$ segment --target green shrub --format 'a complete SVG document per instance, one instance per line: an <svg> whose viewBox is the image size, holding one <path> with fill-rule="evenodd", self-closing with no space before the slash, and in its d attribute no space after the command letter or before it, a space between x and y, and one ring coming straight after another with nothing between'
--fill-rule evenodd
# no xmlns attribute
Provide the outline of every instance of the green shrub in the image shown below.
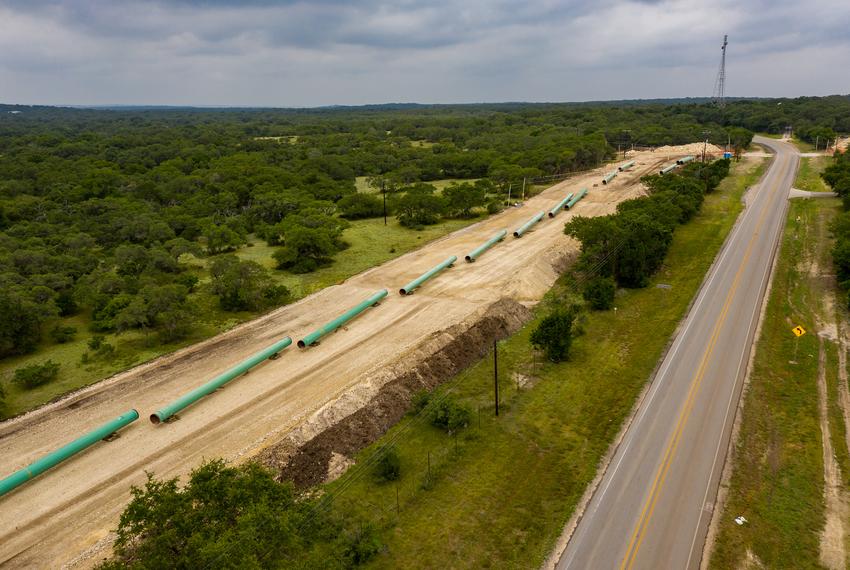
<svg viewBox="0 0 850 570"><path fill-rule="evenodd" d="M430 417L432 425L448 431L453 431L468 426L472 415L471 410L467 407L457 402L449 396L439 401L430 404Z"/></svg>
<svg viewBox="0 0 850 570"><path fill-rule="evenodd" d="M419 390L412 395L410 410L412 414L417 414L424 410L431 400L431 394L426 390Z"/></svg>
<svg viewBox="0 0 850 570"><path fill-rule="evenodd" d="M379 217L383 215L383 204L382 199L373 194L358 193L343 197L337 204L341 212L341 216L347 219L353 220Z"/></svg>
<svg viewBox="0 0 850 570"><path fill-rule="evenodd" d="M346 558L354 565L360 565L367 562L380 552L382 545L379 539L378 532L370 522L362 525L359 529L350 535L345 553Z"/></svg>
<svg viewBox="0 0 850 570"><path fill-rule="evenodd" d="M13 382L25 389L32 389L50 382L58 376L60 365L52 360L47 360L40 364L33 364L17 369L14 373Z"/></svg>
<svg viewBox="0 0 850 570"><path fill-rule="evenodd" d="M395 447L391 445L383 454L375 466L375 475L378 480L385 482L399 480L401 472L401 464L399 455Z"/></svg>
<svg viewBox="0 0 850 570"><path fill-rule="evenodd" d="M97 351L101 346L104 342L105 338L103 335L95 335L89 339L87 345L89 349L93 351Z"/></svg>
<svg viewBox="0 0 850 570"><path fill-rule="evenodd" d="M613 278L597 276L591 279L585 284L583 292L583 297L590 305L593 310L607 310L611 308L613 304L616 291L616 285Z"/></svg>
<svg viewBox="0 0 850 570"><path fill-rule="evenodd" d="M56 325L50 332L51 337L57 344L63 344L72 340L77 331L77 329L73 327Z"/></svg>
<svg viewBox="0 0 850 570"><path fill-rule="evenodd" d="M572 338L572 326L575 319L575 312L558 309L544 318L532 333L530 338L532 345L545 351L547 358L553 362L560 362L568 359Z"/></svg>

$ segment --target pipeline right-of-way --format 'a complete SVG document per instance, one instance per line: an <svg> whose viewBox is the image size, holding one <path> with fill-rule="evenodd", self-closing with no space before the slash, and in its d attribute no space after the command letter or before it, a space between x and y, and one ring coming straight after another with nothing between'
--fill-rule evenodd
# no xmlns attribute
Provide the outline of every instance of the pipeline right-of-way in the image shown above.
<svg viewBox="0 0 850 570"><path fill-rule="evenodd" d="M15 472L0 481L0 497L26 482L119 430L138 419L139 413L133 409ZM285 337L182 396L150 415L151 423L158 424L164 422L184 409L267 360L275 357L292 343L291 337ZM388 290L382 289L336 318L297 341L299 347L304 348L315 344L323 337L335 331L370 307L376 305L388 295ZM457 260L457 256L452 256L399 289L400 295L408 295L423 284L454 264ZM589 192L586 187L575 193L569 193L548 212L549 217L554 217L563 209L569 210ZM506 237L507 230L503 229L464 257L467 262L472 262ZM518 239L547 215L545 210L539 212L512 233ZM622 165L605 177L604 184L613 179L619 172L634 166L634 160ZM676 163L662 170L662 175L694 157L685 157Z"/></svg>
<svg viewBox="0 0 850 570"><path fill-rule="evenodd" d="M564 209L569 210L585 196L586 196L588 192L587 188L583 188L576 194L565 204Z"/></svg>
<svg viewBox="0 0 850 570"><path fill-rule="evenodd" d="M29 465L0 480L0 496L5 495L24 483L111 435L139 418L138 411L132 409L75 440L37 460Z"/></svg>
<svg viewBox="0 0 850 570"><path fill-rule="evenodd" d="M298 341L297 345L302 348L315 344L322 337L335 331L341 327L346 323L357 316L368 308L377 304L388 295L387 289L382 289L340 316L307 335L302 339Z"/></svg>
<svg viewBox="0 0 850 570"><path fill-rule="evenodd" d="M206 383L191 391L157 411L150 416L150 421L156 425L170 418L180 411L221 387L240 375L245 373L264 361L274 356L279 352L290 345L292 341L290 337L286 337L257 353Z"/></svg>
<svg viewBox="0 0 850 570"><path fill-rule="evenodd" d="M497 243L503 240L507 233L507 230L502 230L496 234L483 244L475 249L465 256L465 260L470 263L474 262L477 258Z"/></svg>
<svg viewBox="0 0 850 570"><path fill-rule="evenodd" d="M560 210L565 208L566 204L570 201L573 196L573 193L569 193L566 197L557 204L553 209L549 211L548 216L553 219L560 211Z"/></svg>
<svg viewBox="0 0 850 570"><path fill-rule="evenodd" d="M520 237L541 220L545 216L545 211L540 211L519 228L513 232L513 236L516 238Z"/></svg>
<svg viewBox="0 0 850 570"><path fill-rule="evenodd" d="M434 267L419 277L407 284L398 291L402 295L408 295L425 282L444 270L453 266L458 257L452 256L443 262Z"/></svg>

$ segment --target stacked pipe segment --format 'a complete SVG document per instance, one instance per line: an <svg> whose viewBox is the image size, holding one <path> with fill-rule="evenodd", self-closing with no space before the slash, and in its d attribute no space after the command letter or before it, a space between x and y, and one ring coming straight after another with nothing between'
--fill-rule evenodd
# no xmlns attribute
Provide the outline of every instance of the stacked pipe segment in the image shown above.
<svg viewBox="0 0 850 570"><path fill-rule="evenodd" d="M681 165L685 164L694 160L694 156L686 156L679 159L675 162L679 165Z"/></svg>
<svg viewBox="0 0 850 570"><path fill-rule="evenodd" d="M565 207L568 201L573 197L573 193L569 193L566 197L557 204L547 215L551 218L555 217L560 210Z"/></svg>
<svg viewBox="0 0 850 570"><path fill-rule="evenodd" d="M273 356L290 345L292 341L290 337L286 337L257 353L206 383L191 391L154 413L150 417L150 421L155 424L165 421L180 411L221 387L237 377L247 372L254 367Z"/></svg>
<svg viewBox="0 0 850 570"><path fill-rule="evenodd" d="M519 238L543 218L546 212L545 211L541 211L530 219L522 226L513 232L514 238Z"/></svg>
<svg viewBox="0 0 850 570"><path fill-rule="evenodd" d="M457 260L457 256L451 256L451 257L431 269L419 277L409 283L399 290L400 295L406 295L410 294L423 283L447 268L451 267Z"/></svg>
<svg viewBox="0 0 850 570"><path fill-rule="evenodd" d="M300 348L304 348L313 344L321 338L326 335L333 332L355 317L387 296L389 291L382 289L348 311L309 334L297 343Z"/></svg>
<svg viewBox="0 0 850 570"><path fill-rule="evenodd" d="M635 162L636 161L630 161L628 162L623 164L618 167L618 170L622 172L634 166Z"/></svg>
<svg viewBox="0 0 850 570"><path fill-rule="evenodd" d="M602 182L605 186L606 185L618 175L619 171L620 170L614 170L608 174L604 177Z"/></svg>
<svg viewBox="0 0 850 570"><path fill-rule="evenodd" d="M502 230L492 237L486 242L465 256L465 260L470 263L475 261L478 257L494 245L503 240L507 233L507 230Z"/></svg>
<svg viewBox="0 0 850 570"><path fill-rule="evenodd" d="M94 444L139 418L138 412L133 409L106 423L92 431L39 459L0 481L0 496L4 495L26 482Z"/></svg>
<svg viewBox="0 0 850 570"><path fill-rule="evenodd" d="M672 171L677 168L678 164L672 164L660 170L660 175L664 175Z"/></svg>
<svg viewBox="0 0 850 570"><path fill-rule="evenodd" d="M569 200L565 206L565 209L569 210L588 193L587 188L583 188L579 193L572 197L570 201Z"/></svg>

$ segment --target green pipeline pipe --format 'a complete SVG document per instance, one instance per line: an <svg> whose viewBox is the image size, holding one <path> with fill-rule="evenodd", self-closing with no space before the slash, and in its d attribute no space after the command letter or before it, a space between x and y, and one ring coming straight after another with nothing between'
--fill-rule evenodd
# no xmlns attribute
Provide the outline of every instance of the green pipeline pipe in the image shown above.
<svg viewBox="0 0 850 570"><path fill-rule="evenodd" d="M75 440L39 459L0 481L0 496L5 495L26 482L94 444L138 419L140 414L133 408L129 411Z"/></svg>
<svg viewBox="0 0 850 570"><path fill-rule="evenodd" d="M408 295L425 282L444 270L452 266L457 260L457 256L451 256L451 257L431 269L419 277L409 283L399 290L400 295Z"/></svg>
<svg viewBox="0 0 850 570"><path fill-rule="evenodd" d="M291 337L286 337L257 353L206 383L191 391L150 415L150 422L157 424L165 421L180 411L209 394L273 356L291 344Z"/></svg>
<svg viewBox="0 0 850 570"><path fill-rule="evenodd" d="M563 200L558 203L559 204L549 211L548 216L553 219L559 212L573 196L573 193L569 193Z"/></svg>
<svg viewBox="0 0 850 570"><path fill-rule="evenodd" d="M371 306L375 305L389 294L387 290L383 289L335 319L329 322L306 336L297 343L300 348L304 348L313 344L326 335L333 332L364 311Z"/></svg>
<svg viewBox="0 0 850 570"><path fill-rule="evenodd" d="M541 211L530 219L522 226L513 232L513 235L516 239L520 237L525 233L533 226L541 220L545 216L546 212L545 211Z"/></svg>
<svg viewBox="0 0 850 570"><path fill-rule="evenodd" d="M565 205L565 209L569 210L588 193L587 188L583 189L577 194Z"/></svg>
<svg viewBox="0 0 850 570"><path fill-rule="evenodd" d="M678 159L677 158L676 164L681 165L685 164L694 160L694 156L685 156L685 157Z"/></svg>
<svg viewBox="0 0 850 570"><path fill-rule="evenodd" d="M664 175L672 171L678 167L680 165L676 164L672 164L660 170L660 175Z"/></svg>
<svg viewBox="0 0 850 570"><path fill-rule="evenodd" d="M618 165L618 170L622 172L634 166L635 162L636 161L630 161L628 162L623 164L619 166Z"/></svg>
<svg viewBox="0 0 850 570"><path fill-rule="evenodd" d="M478 257L497 243L503 240L507 233L507 230L502 230L491 238L486 242L465 256L465 260L470 263L474 262Z"/></svg>
<svg viewBox="0 0 850 570"><path fill-rule="evenodd" d="M602 182L605 186L619 174L619 170L614 170L608 174L604 177Z"/></svg>

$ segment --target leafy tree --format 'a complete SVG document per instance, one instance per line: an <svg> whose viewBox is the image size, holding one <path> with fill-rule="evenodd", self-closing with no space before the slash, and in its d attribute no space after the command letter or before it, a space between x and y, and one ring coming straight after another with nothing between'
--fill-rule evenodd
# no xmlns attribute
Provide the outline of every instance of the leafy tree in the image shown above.
<svg viewBox="0 0 850 570"><path fill-rule="evenodd" d="M74 327L68 326L57 325L51 330L50 335L54 342L58 344L63 344L71 341L78 330Z"/></svg>
<svg viewBox="0 0 850 570"><path fill-rule="evenodd" d="M236 231L225 225L215 224L209 224L204 233L206 240L206 246L207 252L213 255L228 251L235 249L245 243L245 238Z"/></svg>
<svg viewBox="0 0 850 570"><path fill-rule="evenodd" d="M568 359L573 333L572 329L575 318L574 312L561 309L557 309L542 319L531 335L530 340L534 347L545 351L547 358L553 362L560 362Z"/></svg>
<svg viewBox="0 0 850 570"><path fill-rule="evenodd" d="M342 198L337 204L341 211L341 215L347 219L353 220L379 217L383 215L383 203L381 198L373 194L357 193Z"/></svg>
<svg viewBox="0 0 850 570"><path fill-rule="evenodd" d="M266 306L269 301L268 293L273 287L276 294L271 297L276 300L280 300L284 292L288 298L288 291L283 290L272 282L267 270L256 262L250 261L243 261L233 255L218 257L213 263L210 270L212 278L212 290L218 296L222 308L229 311L254 310Z"/></svg>
<svg viewBox="0 0 850 570"><path fill-rule="evenodd" d="M414 228L437 223L440 216L445 210L445 204L441 197L433 195L434 187L429 185L421 185L411 188L400 198L395 203L394 210L401 225Z"/></svg>
<svg viewBox="0 0 850 570"><path fill-rule="evenodd" d="M132 499L120 518L114 550L117 557L100 568L174 568L181 569L228 566L243 568L281 567L285 566L343 568L368 561L381 548L376 535L366 524L363 531L346 531L341 523L327 516L325 509L317 509L314 498L299 495L291 483L278 483L270 471L254 463L236 467L215 459L193 470L186 485L179 488L178 479L158 480L150 473L144 486L131 488Z"/></svg>
<svg viewBox="0 0 850 570"><path fill-rule="evenodd" d="M273 254L279 269L285 269L295 273L308 273L331 263L332 257L337 251L331 231L326 228L310 228L298 226L287 232L285 246Z"/></svg>
<svg viewBox="0 0 850 570"><path fill-rule="evenodd" d="M13 377L12 382L20 386L25 389L33 389L48 383L56 379L59 371L60 365L52 360L47 360L39 364L32 364L15 370Z"/></svg>
<svg viewBox="0 0 850 570"><path fill-rule="evenodd" d="M41 306L29 300L24 293L10 289L0 289L0 357L32 352L41 338L41 326L44 320L50 316L52 311L50 307Z"/></svg>
<svg viewBox="0 0 850 570"><path fill-rule="evenodd" d="M608 310L613 306L616 290L616 285L612 277L607 277L597 276L590 279L585 283L583 291L583 296L594 310Z"/></svg>
<svg viewBox="0 0 850 570"><path fill-rule="evenodd" d="M471 419L472 413L468 406L459 403L454 399L450 397L444 397L443 399L429 403L430 418L432 425L451 432L468 426Z"/></svg>
<svg viewBox="0 0 850 570"><path fill-rule="evenodd" d="M399 480L401 473L401 461L395 446L391 446L384 451L381 457L375 466L375 475L378 480L384 482Z"/></svg>
<svg viewBox="0 0 850 570"><path fill-rule="evenodd" d="M443 197L446 202L446 210L451 217L468 218L473 216L472 209L479 207L484 206L486 202L486 194L483 187L468 183L453 184L444 189L443 193Z"/></svg>

